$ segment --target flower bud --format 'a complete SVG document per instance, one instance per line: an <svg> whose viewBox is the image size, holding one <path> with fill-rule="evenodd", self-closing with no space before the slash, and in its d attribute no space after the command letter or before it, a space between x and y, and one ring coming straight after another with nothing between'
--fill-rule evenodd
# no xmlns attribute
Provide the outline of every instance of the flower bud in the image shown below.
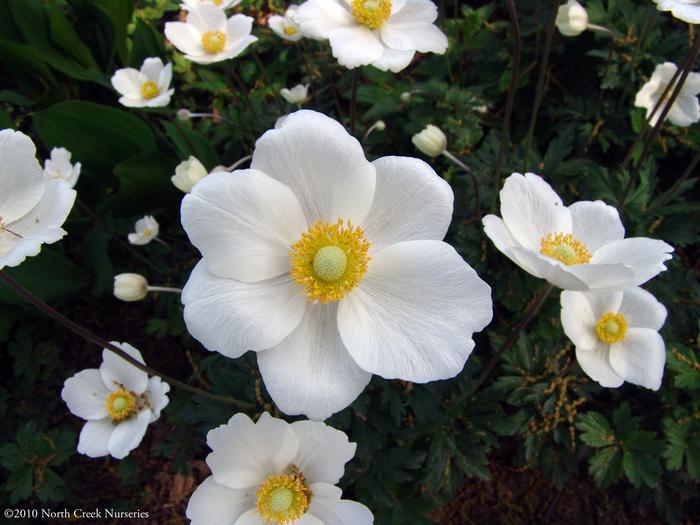
<svg viewBox="0 0 700 525"><path fill-rule="evenodd" d="M145 277L139 274L133 273L124 273L114 276L114 296L123 301L130 302L142 300L146 296L148 289L148 283Z"/></svg>
<svg viewBox="0 0 700 525"><path fill-rule="evenodd" d="M562 34L570 37L577 36L587 29L588 23L588 15L586 9L575 0L569 0L566 4L561 5L558 10L555 22L557 27Z"/></svg>
<svg viewBox="0 0 700 525"><path fill-rule="evenodd" d="M377 120L373 126L377 131L383 131L386 129L386 125L384 121L380 120Z"/></svg>
<svg viewBox="0 0 700 525"><path fill-rule="evenodd" d="M188 120L192 117L192 113L189 110L185 109L181 109L176 112L177 118L183 121L187 121Z"/></svg>
<svg viewBox="0 0 700 525"><path fill-rule="evenodd" d="M447 139L443 132L436 126L429 124L426 128L419 133L413 136L412 141L416 148L429 157L437 157L445 152L447 145Z"/></svg>
<svg viewBox="0 0 700 525"><path fill-rule="evenodd" d="M412 96L410 92L403 92L400 96L400 100L404 103L406 103L410 102Z"/></svg>
<svg viewBox="0 0 700 525"><path fill-rule="evenodd" d="M176 168L175 175L171 177L172 183L180 190L186 193L190 192L196 183L209 173L197 158L190 156L188 160L181 162Z"/></svg>

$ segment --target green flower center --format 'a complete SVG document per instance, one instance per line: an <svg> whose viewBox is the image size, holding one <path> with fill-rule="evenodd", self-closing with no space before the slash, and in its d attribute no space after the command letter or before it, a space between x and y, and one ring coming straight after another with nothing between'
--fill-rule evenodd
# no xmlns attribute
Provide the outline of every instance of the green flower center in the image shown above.
<svg viewBox="0 0 700 525"><path fill-rule="evenodd" d="M326 246L317 251L313 261L313 268L317 276L324 281L335 281L342 277L347 267L347 256L344 250L336 246Z"/></svg>

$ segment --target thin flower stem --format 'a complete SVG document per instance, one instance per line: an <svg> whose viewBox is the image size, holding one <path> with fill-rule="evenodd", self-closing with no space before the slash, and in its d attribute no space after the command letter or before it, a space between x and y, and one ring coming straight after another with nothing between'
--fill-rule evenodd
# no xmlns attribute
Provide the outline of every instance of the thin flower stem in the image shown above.
<svg viewBox="0 0 700 525"><path fill-rule="evenodd" d="M230 166L227 167L227 171L233 171L237 168L242 164L252 159L253 155L248 155L244 157L235 162Z"/></svg>
<svg viewBox="0 0 700 525"><path fill-rule="evenodd" d="M233 405L245 410L251 410L255 408L255 404L237 400L233 398L210 393L177 380L166 375L138 361L118 347L94 334L87 329L69 319L29 291L4 271L0 271L0 280L38 309L65 327L86 340L102 348L106 348L137 368L151 375L158 376L167 383L189 392L215 401Z"/></svg>
<svg viewBox="0 0 700 525"><path fill-rule="evenodd" d="M350 109L351 125L351 134L354 136L356 132L357 118L357 111L356 102L360 71L357 67L353 72L351 94L351 105Z"/></svg>
<svg viewBox="0 0 700 525"><path fill-rule="evenodd" d="M591 30L605 33L614 39L615 35L611 30L606 27L595 24L588 23L586 27L587 29Z"/></svg>
<svg viewBox="0 0 700 525"><path fill-rule="evenodd" d="M480 199L478 182L471 169L463 162L458 158L448 151L446 149L443 153L443 155L466 172L471 179L473 184L474 190L475 202L478 222L480 223L482 219L481 211L480 206Z"/></svg>
<svg viewBox="0 0 700 525"><path fill-rule="evenodd" d="M670 189L661 196L659 198L652 206L648 208L647 212L651 213L667 203L671 201L687 178L693 173L700 162L700 150L696 152L696 153L691 162L680 178L676 181Z"/></svg>
<svg viewBox="0 0 700 525"><path fill-rule="evenodd" d="M154 238L153 240L156 242L164 246L169 247L170 247L170 244L162 239L158 237Z"/></svg>
<svg viewBox="0 0 700 525"><path fill-rule="evenodd" d="M178 293L182 293L182 289L180 288L173 287L153 286L148 286L147 291L150 292L163 292Z"/></svg>

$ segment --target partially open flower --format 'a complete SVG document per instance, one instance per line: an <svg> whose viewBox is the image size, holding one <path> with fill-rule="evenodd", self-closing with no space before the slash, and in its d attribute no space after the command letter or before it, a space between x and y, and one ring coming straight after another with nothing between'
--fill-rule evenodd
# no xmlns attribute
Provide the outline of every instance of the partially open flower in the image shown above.
<svg viewBox="0 0 700 525"><path fill-rule="evenodd" d="M418 150L430 157L438 157L446 151L447 145L447 138L440 128L431 124L430 124L420 132L412 137L412 141Z"/></svg>
<svg viewBox="0 0 700 525"><path fill-rule="evenodd" d="M114 279L113 292L116 298L126 302L140 301L146 296L149 287L146 278L139 274L133 273L123 273L115 276Z"/></svg>
<svg viewBox="0 0 700 525"><path fill-rule="evenodd" d="M75 186L79 177L81 169L81 162L71 164L71 152L63 148L52 148L50 158L45 160L44 167L44 176L48 179L62 179L66 181L71 188Z"/></svg>
<svg viewBox="0 0 700 525"><path fill-rule="evenodd" d="M268 23L269 26L275 34L286 40L296 42L303 38L303 35L298 26L294 21L294 17L297 11L298 7L297 5L290 5L283 16L275 15L270 16Z"/></svg>
<svg viewBox="0 0 700 525"><path fill-rule="evenodd" d="M308 99L308 93L309 85L304 85L300 84L293 87L292 89L284 88L280 90L280 94L285 100L291 104L301 104Z"/></svg>
<svg viewBox="0 0 700 525"><path fill-rule="evenodd" d="M577 36L588 28L588 14L586 10L580 3L575 0L568 0L567 3L559 6L555 22L558 29L564 36Z"/></svg>
<svg viewBox="0 0 700 525"><path fill-rule="evenodd" d="M134 245L146 245L158 237L159 231L159 223L155 220L153 216L147 215L140 219L135 224L135 232L128 234L128 242Z"/></svg>
<svg viewBox="0 0 700 525"><path fill-rule="evenodd" d="M185 193L189 193L197 182L206 176L208 173L206 169L196 157L190 156L187 160L182 162L176 167L175 174L171 179L172 183L181 191Z"/></svg>
<svg viewBox="0 0 700 525"><path fill-rule="evenodd" d="M663 11L671 11L674 17L690 24L700 24L700 0L653 0L657 5L657 9Z"/></svg>
<svg viewBox="0 0 700 525"><path fill-rule="evenodd" d="M127 107L160 107L168 105L175 89L169 88L172 77L172 64L164 65L160 58L146 58L140 70L132 68L126 68L117 70L111 80L114 89L122 95L118 102Z"/></svg>
<svg viewBox="0 0 700 525"><path fill-rule="evenodd" d="M686 127L700 120L700 102L697 95L700 94L700 73L690 72L676 99L670 109L667 118L674 125ZM635 106L645 108L647 119L651 113L677 70L677 66L669 61L664 63L657 65L649 81L645 83L635 97ZM653 127L659 120L663 105L656 112L650 123ZM668 97L674 88L672 86L667 95Z"/></svg>

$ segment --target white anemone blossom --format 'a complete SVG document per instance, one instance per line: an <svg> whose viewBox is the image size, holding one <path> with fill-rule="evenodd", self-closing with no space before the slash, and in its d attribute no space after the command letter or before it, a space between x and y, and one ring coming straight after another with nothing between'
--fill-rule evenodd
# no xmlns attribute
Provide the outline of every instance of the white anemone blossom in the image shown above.
<svg viewBox="0 0 700 525"><path fill-rule="evenodd" d="M585 373L604 387L620 387L625 381L657 391L661 385L666 357L664 341L658 332L663 325L667 315L666 309L651 293L636 287L622 291L606 293L593 293L564 291L561 296L561 319L564 331L576 346L576 357Z"/></svg>
<svg viewBox="0 0 700 525"><path fill-rule="evenodd" d="M190 10L197 7L206 2L212 2L216 5L223 9L228 9L236 6L240 4L241 0L184 0L180 7L185 10Z"/></svg>
<svg viewBox="0 0 700 525"><path fill-rule="evenodd" d="M297 9L295 19L305 36L321 40L328 39L334 56L341 65L351 69L365 65L371 65L383 71L399 72L408 66L417 52L444 54L448 45L448 37L434 24L438 14L436 5L431 0L308 0Z"/></svg>
<svg viewBox="0 0 700 525"><path fill-rule="evenodd" d="M155 220L153 216L147 215L135 222L135 232L128 234L128 241L133 245L145 245L156 239L159 233L159 223Z"/></svg>
<svg viewBox="0 0 700 525"><path fill-rule="evenodd" d="M145 59L140 69L126 68L117 70L111 79L112 86L121 96L118 102L127 107L163 107L169 103L174 90L169 87L172 77L172 63L164 64L160 58L151 57Z"/></svg>
<svg viewBox="0 0 700 525"><path fill-rule="evenodd" d="M666 269L664 262L671 258L672 247L662 241L646 238L624 238L625 231L616 209L600 201L579 201L568 207L564 206L561 199L539 175L513 173L506 181L500 193L502 219L492 214L483 218L485 232L499 250L524 270L563 289L581 291L615 291L640 285Z"/></svg>
<svg viewBox="0 0 700 525"><path fill-rule="evenodd" d="M211 2L207 1L190 8L185 22L169 22L165 24L165 35L177 49L181 51L186 59L201 64L208 64L230 59L240 54L252 43L257 41L257 37L251 35L253 17L237 14L227 19L224 9Z"/></svg>
<svg viewBox="0 0 700 525"><path fill-rule="evenodd" d="M687 127L700 120L700 102L697 97L700 92L700 73L690 72L669 112L667 118L671 123L678 126ZM646 109L646 114L648 118L677 70L676 64L669 62L657 65L649 81L645 83L636 95L634 105ZM650 122L653 127L660 117L663 106L661 106ZM669 91L667 97L674 90L673 86Z"/></svg>
<svg viewBox="0 0 700 525"><path fill-rule="evenodd" d="M341 499L342 491L335 486L344 474L345 465L355 454L356 444L350 442L344 433L319 422L300 421L289 424L264 412L255 424L244 414L236 414L226 424L212 430L207 435L207 442L212 451L205 460L213 473L194 491L185 513L193 525L370 525L374 522L372 512L359 502Z"/></svg>
<svg viewBox="0 0 700 525"><path fill-rule="evenodd" d="M367 162L360 144L339 123L317 112L302 110L287 116L278 129L267 131L257 142L250 169L227 174L214 173L201 180L183 200L180 218L191 241L203 255L183 289L184 316L188 331L208 349L236 359L248 350L255 351L266 388L282 412L323 419L349 405L367 385L372 374L422 383L452 377L459 373L475 345L471 335L488 325L493 314L489 287L448 243L441 242L451 221L453 198L451 188L424 162L414 158L386 157Z"/></svg>
<svg viewBox="0 0 700 525"><path fill-rule="evenodd" d="M28 257L37 255L44 243L50 244L59 240L67 233L61 227L70 213L76 197L76 193L67 181L61 178L46 179L39 163L36 158L36 149L31 139L21 132L5 129L0 132L0 213L0 270L6 266L14 267L20 264Z"/></svg>
<svg viewBox="0 0 700 525"><path fill-rule="evenodd" d="M83 370L65 381L61 396L72 413L86 421L80 434L77 451L92 458L110 455L117 459L122 459L140 444L148 425L158 419L162 410L169 402L167 394L171 387L156 376L149 378L147 373L137 368L109 350L104 348L100 368ZM112 343L140 362L145 363L139 351L127 343Z"/></svg>
<svg viewBox="0 0 700 525"><path fill-rule="evenodd" d="M308 99L308 95L309 85L299 84L290 89L288 88L283 88L280 90L280 94L288 103L293 104L301 104Z"/></svg>
<svg viewBox="0 0 700 525"><path fill-rule="evenodd" d="M653 0L657 5L657 9L663 11L671 11L674 17L691 24L700 24L700 0Z"/></svg>
<svg viewBox="0 0 700 525"><path fill-rule="evenodd" d="M46 179L62 179L66 181L71 188L75 186L79 177L81 169L81 163L76 161L75 165L71 163L71 152L66 149L61 147L51 149L50 158L45 160L44 167L44 175Z"/></svg>
<svg viewBox="0 0 700 525"><path fill-rule="evenodd" d="M290 5L285 12L284 16L278 15L273 15L269 17L268 24L271 30L276 34L283 39L294 42L301 40L304 36L297 25L294 20L298 7L298 5Z"/></svg>

